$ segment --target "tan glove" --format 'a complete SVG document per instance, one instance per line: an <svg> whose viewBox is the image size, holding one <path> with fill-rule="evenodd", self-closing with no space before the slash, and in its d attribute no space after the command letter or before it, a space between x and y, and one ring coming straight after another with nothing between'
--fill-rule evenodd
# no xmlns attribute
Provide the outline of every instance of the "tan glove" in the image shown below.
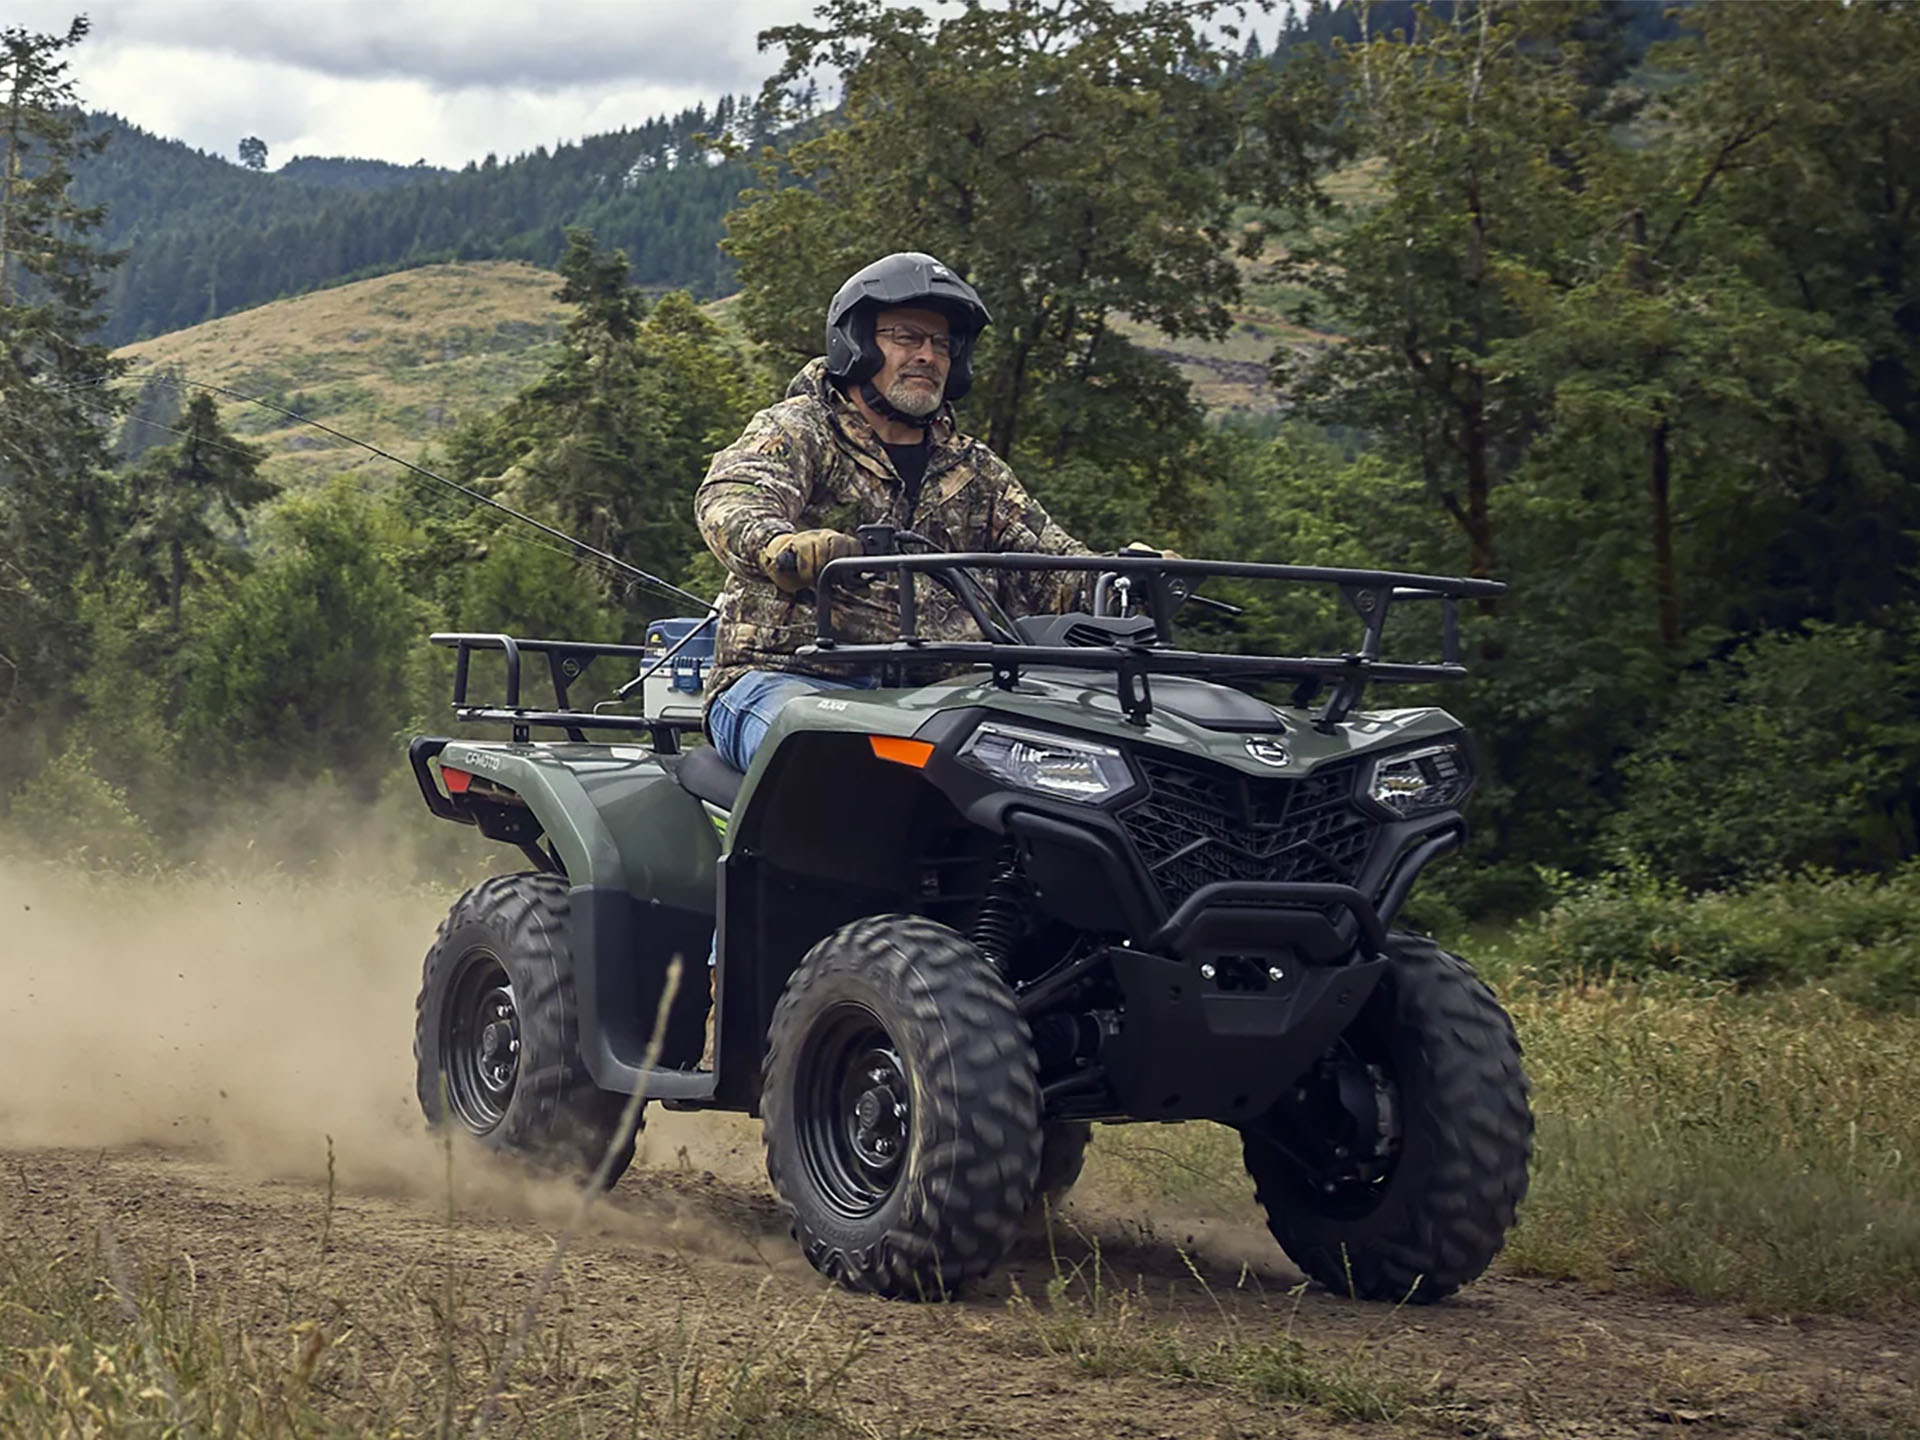
<svg viewBox="0 0 1920 1440"><path fill-rule="evenodd" d="M760 563L767 576L785 593L794 594L814 586L822 569L832 560L861 554L860 543L852 536L830 529L815 529L782 535L767 544L761 552Z"/></svg>
<svg viewBox="0 0 1920 1440"><path fill-rule="evenodd" d="M1149 546L1144 541L1134 540L1116 553L1121 556L1140 558L1185 558L1172 548L1157 548Z"/></svg>

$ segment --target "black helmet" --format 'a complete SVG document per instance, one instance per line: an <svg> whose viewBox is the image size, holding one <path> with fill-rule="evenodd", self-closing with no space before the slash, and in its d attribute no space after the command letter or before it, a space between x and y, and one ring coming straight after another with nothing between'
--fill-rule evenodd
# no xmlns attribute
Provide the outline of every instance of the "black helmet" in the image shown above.
<svg viewBox="0 0 1920 1440"><path fill-rule="evenodd" d="M942 262L922 252L899 252L873 262L850 277L836 293L828 309L826 321L827 372L840 381L856 384L870 379L882 366L882 356L874 335L874 316L882 308L917 306L946 313L952 333L951 361L944 393L946 400L958 400L968 392L972 377L971 356L975 337L992 319L976 291Z"/></svg>

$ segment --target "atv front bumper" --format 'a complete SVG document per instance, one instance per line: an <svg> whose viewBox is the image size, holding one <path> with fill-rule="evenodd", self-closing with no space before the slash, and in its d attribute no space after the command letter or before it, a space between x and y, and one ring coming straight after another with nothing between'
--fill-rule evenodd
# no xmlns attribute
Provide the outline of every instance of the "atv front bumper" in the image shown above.
<svg viewBox="0 0 1920 1440"><path fill-rule="evenodd" d="M1103 956L1123 997L1119 1021L1100 1047L1096 1086L1077 1087L1072 1076L1049 1087L1049 1114L1097 1113L1146 1120L1206 1118L1235 1124L1266 1112L1353 1022L1387 968L1385 932L1369 899L1351 886L1239 882L1207 886L1190 897L1142 947L1129 942L1107 948ZM1020 995L1022 1009L1033 1014L1045 1008L1060 982L1049 976ZM1359 946L1343 937L1349 925L1361 932Z"/></svg>

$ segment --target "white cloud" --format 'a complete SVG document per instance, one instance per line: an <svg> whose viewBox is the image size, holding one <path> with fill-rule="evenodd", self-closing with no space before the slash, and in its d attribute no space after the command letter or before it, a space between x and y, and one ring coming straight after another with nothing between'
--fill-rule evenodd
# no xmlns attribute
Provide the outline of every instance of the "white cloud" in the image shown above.
<svg viewBox="0 0 1920 1440"><path fill-rule="evenodd" d="M241 0L97 0L86 8L94 30L73 56L73 73L84 105L112 111L145 128L230 157L241 135L260 135L276 165L296 154L354 155L457 166L490 152L506 156L646 120L720 95L753 91L776 61L755 49L760 29L810 17L811 0L580 0L564 5L488 0L313 0L304 6ZM8 23L45 31L63 30L77 7L40 0L12 0Z"/></svg>

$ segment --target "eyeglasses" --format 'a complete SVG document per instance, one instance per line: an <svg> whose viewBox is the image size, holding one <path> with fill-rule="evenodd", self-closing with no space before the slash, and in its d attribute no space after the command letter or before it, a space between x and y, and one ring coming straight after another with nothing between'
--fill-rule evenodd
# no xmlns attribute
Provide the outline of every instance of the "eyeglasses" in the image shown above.
<svg viewBox="0 0 1920 1440"><path fill-rule="evenodd" d="M917 353L923 344L930 342L935 353L943 357L951 357L955 341L950 334L929 332L909 326L876 327L875 334L891 340L908 353Z"/></svg>

